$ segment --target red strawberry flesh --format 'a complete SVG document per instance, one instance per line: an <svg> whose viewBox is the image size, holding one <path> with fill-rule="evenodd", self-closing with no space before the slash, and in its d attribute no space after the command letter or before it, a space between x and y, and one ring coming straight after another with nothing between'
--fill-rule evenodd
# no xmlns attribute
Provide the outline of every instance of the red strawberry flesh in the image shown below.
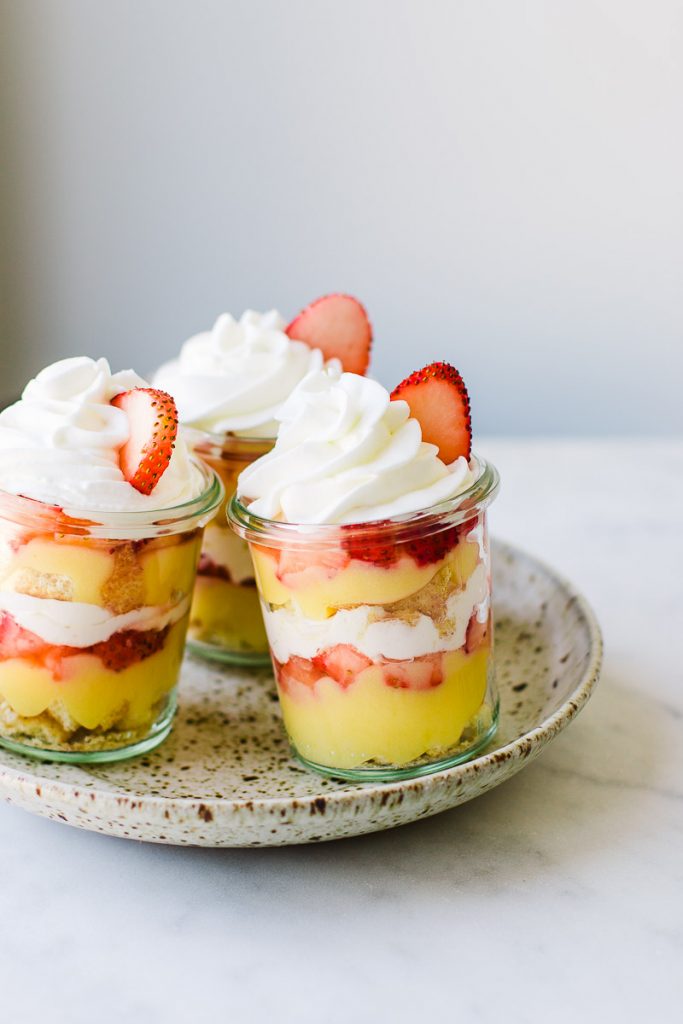
<svg viewBox="0 0 683 1024"><path fill-rule="evenodd" d="M178 427L177 409L173 398L165 392L151 388L136 388L113 397L111 404L124 412L128 418L130 431L128 440L119 451L119 464L125 479L142 494L149 495L154 489L170 463Z"/></svg>
<svg viewBox="0 0 683 1024"><path fill-rule="evenodd" d="M459 457L470 458L472 434L469 397L461 376L452 365L442 362L435 362L411 375L398 385L391 394L392 400L400 399L406 401L410 408L411 415L421 424L423 441L437 445L439 457L448 465Z"/></svg>
<svg viewBox="0 0 683 1024"><path fill-rule="evenodd" d="M291 339L301 341L313 348L320 349L326 359L339 358L344 371L364 375L368 368L372 338L372 329L366 311L360 302L351 296L340 294L330 294L318 299L305 308L286 328L286 332Z"/></svg>

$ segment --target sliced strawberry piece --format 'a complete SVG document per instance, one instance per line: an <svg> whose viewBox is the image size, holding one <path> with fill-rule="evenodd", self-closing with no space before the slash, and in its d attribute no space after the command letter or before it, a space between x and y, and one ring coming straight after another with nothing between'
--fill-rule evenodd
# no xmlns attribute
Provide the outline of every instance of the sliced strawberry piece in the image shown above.
<svg viewBox="0 0 683 1024"><path fill-rule="evenodd" d="M372 329L366 311L359 301L349 295L331 294L318 299L305 308L285 329L289 337L321 350L326 360L336 357L340 360L344 371L364 375L368 368L372 338Z"/></svg>
<svg viewBox="0 0 683 1024"><path fill-rule="evenodd" d="M347 566L350 559L348 553L342 549L329 547L316 549L283 548L280 552L277 571L277 578L287 587L292 589L331 579Z"/></svg>
<svg viewBox="0 0 683 1024"><path fill-rule="evenodd" d="M352 684L360 673L372 665L372 661L352 646L347 644L339 644L324 651L314 659L314 665L344 688Z"/></svg>
<svg viewBox="0 0 683 1024"><path fill-rule="evenodd" d="M438 686L443 681L442 662L442 653L428 655L408 661L393 661L389 659L385 659L382 664L384 681L386 685L392 688L402 689L423 690Z"/></svg>
<svg viewBox="0 0 683 1024"><path fill-rule="evenodd" d="M456 525L426 536L405 542L405 550L414 560L420 566L432 564L441 560L458 543L460 530Z"/></svg>
<svg viewBox="0 0 683 1024"><path fill-rule="evenodd" d="M49 649L49 645L40 637L34 633L20 626L8 612L1 612L0 617L0 660L30 656L36 656L43 653Z"/></svg>
<svg viewBox="0 0 683 1024"><path fill-rule="evenodd" d="M111 400L111 404L125 412L129 420L130 430L128 441L120 448L119 463L125 479L141 493L147 495L151 493L170 463L178 426L178 415L174 399L165 392L151 388L136 388L120 394Z"/></svg>
<svg viewBox="0 0 683 1024"><path fill-rule="evenodd" d="M106 668L115 672L120 672L133 664L144 660L156 653L162 648L171 627L167 626L161 629L141 631L133 630L124 630L113 634L108 640L94 645L87 649L87 653L100 658Z"/></svg>
<svg viewBox="0 0 683 1024"><path fill-rule="evenodd" d="M359 560L380 567L388 567L396 562L400 553L395 542L388 540L380 540L380 533L368 537L355 536L351 527L347 536L343 531L341 537L341 544L350 559Z"/></svg>
<svg viewBox="0 0 683 1024"><path fill-rule="evenodd" d="M409 404L411 415L421 424L423 440L436 445L439 450L439 457L448 465L461 456L470 459L472 434L469 397L462 378L456 369L448 363L435 362L411 375L398 385L391 394L392 400L402 399Z"/></svg>
<svg viewBox="0 0 683 1024"><path fill-rule="evenodd" d="M293 656L284 664L273 658L276 676L280 688L286 691L290 689L293 682L313 689L316 683L324 673L309 660L298 656Z"/></svg>
<svg viewBox="0 0 683 1024"><path fill-rule="evenodd" d="M472 614L467 627L465 643L465 649L466 653L471 653L483 645L488 644L489 640L491 625L491 616L490 614L484 622L479 621L476 611Z"/></svg>

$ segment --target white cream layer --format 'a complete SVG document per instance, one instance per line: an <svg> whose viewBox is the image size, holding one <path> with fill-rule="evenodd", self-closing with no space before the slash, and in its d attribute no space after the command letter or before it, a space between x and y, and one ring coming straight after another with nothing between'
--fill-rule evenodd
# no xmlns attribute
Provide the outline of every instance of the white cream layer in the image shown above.
<svg viewBox="0 0 683 1024"><path fill-rule="evenodd" d="M412 624L396 618L377 619L379 608L363 604L351 609L342 609L326 620L313 620L288 607L271 610L262 602L265 625L272 652L279 662L284 663L294 656L310 659L322 651L340 644L350 644L367 657L374 660L383 657L398 660L405 660L447 650L456 650L463 646L469 621L475 610L478 617L488 601L488 587L486 569L483 564L479 564L468 580L465 589L450 596L447 602L447 618L454 622L451 631L445 635L439 632L431 618L423 614Z"/></svg>
<svg viewBox="0 0 683 1024"><path fill-rule="evenodd" d="M210 557L215 564L226 568L233 583L240 584L248 580L254 580L254 569L247 543L236 535L230 528L209 527L204 534L202 552Z"/></svg>
<svg viewBox="0 0 683 1024"><path fill-rule="evenodd" d="M161 606L147 606L123 614L113 615L105 608L92 604L41 598L15 592L0 592L0 610L9 613L18 625L40 637L45 643L83 648L106 641L115 633L121 630L159 630L180 620L188 612L190 597L177 604Z"/></svg>

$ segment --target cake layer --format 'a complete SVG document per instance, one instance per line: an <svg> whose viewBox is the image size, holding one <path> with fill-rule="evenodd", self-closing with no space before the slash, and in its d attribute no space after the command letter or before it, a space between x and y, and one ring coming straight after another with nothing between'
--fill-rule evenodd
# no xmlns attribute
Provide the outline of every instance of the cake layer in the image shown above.
<svg viewBox="0 0 683 1024"><path fill-rule="evenodd" d="M159 539L149 544L112 542L111 545L85 537L62 537L58 541L46 536L32 537L15 547L9 544L0 547L0 592L2 596L15 593L31 597L84 605L98 605L115 612L129 611L142 605L164 605L191 591L201 540L198 531L188 535Z"/></svg>

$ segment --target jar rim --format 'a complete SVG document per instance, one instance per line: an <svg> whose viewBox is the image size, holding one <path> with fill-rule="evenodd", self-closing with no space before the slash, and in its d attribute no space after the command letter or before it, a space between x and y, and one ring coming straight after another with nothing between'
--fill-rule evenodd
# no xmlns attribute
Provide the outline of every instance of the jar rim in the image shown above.
<svg viewBox="0 0 683 1024"><path fill-rule="evenodd" d="M257 448L266 445L272 447L276 441L276 435L269 436L243 435L228 431L212 431L187 424L180 424L187 443L193 446L203 441L216 446L225 446L226 442Z"/></svg>
<svg viewBox="0 0 683 1024"><path fill-rule="evenodd" d="M473 453L471 457L477 468L475 479L469 487L455 496L425 509L377 520L340 524L312 524L290 523L266 518L253 513L234 494L228 508L228 519L233 528L243 539L273 547L304 546L312 542L319 546L338 547L341 533L345 539L361 539L368 537L379 529L391 531L392 541L398 542L410 539L416 533L422 535L434 533L470 520L493 501L499 490L500 478L494 465Z"/></svg>
<svg viewBox="0 0 683 1024"><path fill-rule="evenodd" d="M8 515L0 511L0 518L8 519L30 526L34 525L43 531L87 535L100 538L122 539L143 537L150 533L183 533L192 523L202 527L212 518L224 497L224 487L217 473L199 458L190 457L190 462L200 473L205 486L196 497L176 505L153 509L108 512L104 510L70 508L68 513L58 506L0 489L0 501L8 507Z"/></svg>

